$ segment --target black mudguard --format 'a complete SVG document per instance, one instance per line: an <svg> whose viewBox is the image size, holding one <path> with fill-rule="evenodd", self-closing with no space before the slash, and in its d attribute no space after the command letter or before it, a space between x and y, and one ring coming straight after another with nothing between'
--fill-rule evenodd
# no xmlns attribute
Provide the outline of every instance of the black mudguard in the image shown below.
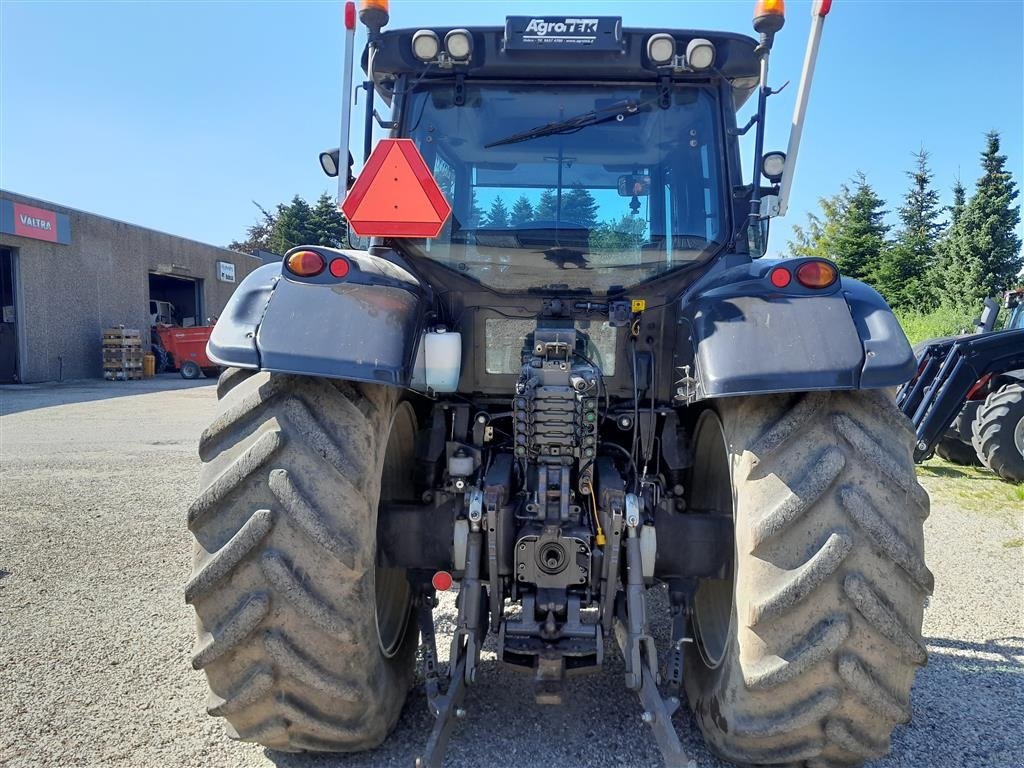
<svg viewBox="0 0 1024 768"><path fill-rule="evenodd" d="M768 277L772 269L782 264L794 272L803 260L792 259L783 261L758 261L711 272L692 286L682 297L681 322L683 337L679 346L678 364L688 366L694 399L811 390L862 389L897 386L910 379L917 370L914 355L901 327L883 298L872 288L856 280L841 277L834 285L822 290L806 289L794 281L784 289L774 287Z"/></svg>
<svg viewBox="0 0 1024 768"><path fill-rule="evenodd" d="M333 278L328 270L313 278L298 278L283 270L281 264L266 265L253 272L239 285L217 322L208 344L208 356L220 365L387 384L404 387L410 384L423 322L425 292L416 277L395 264L370 253L317 247L305 249L319 252L327 262L343 256L352 266L344 279Z"/></svg>

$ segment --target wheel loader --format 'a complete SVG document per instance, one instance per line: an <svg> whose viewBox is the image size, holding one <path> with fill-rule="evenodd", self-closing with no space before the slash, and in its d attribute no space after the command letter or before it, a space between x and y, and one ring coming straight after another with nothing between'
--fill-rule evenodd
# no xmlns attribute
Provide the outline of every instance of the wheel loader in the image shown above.
<svg viewBox="0 0 1024 768"><path fill-rule="evenodd" d="M363 57L363 171L350 177L355 5L346 4L341 146L320 155L355 235L369 238L366 249L297 248L243 280L212 333L208 356L227 369L218 383L219 410L200 440L200 491L187 512L196 559L184 596L196 611L198 638L191 664L209 680L208 713L224 719L229 736L280 751L347 752L373 749L389 738L412 686L423 686L434 725L409 765L442 766L459 719L472 718L484 640L494 643L496 659L533 680L538 713L581 694L574 681L621 657L624 685L638 697L635 727L649 728L667 766L696 766L677 736L678 708L689 705L712 753L741 765L851 766L883 756L895 726L910 721L910 684L926 657L921 616L934 579L924 563L922 526L930 501L914 476L912 429L892 395L917 369L911 348L884 299L825 259L764 259L769 220L785 212L828 0L816 1L788 151L764 152L769 56L785 20L782 0L757 1L753 36L670 27L685 8L665 5L665 28L630 28L615 16L512 16L492 27L435 26L390 30L387 2L367 0L357 12L369 38ZM457 592L452 630L439 634L434 615L441 591ZM752 130L754 162L744 173L739 140ZM666 611L669 638L652 633L653 611ZM736 116L754 98L750 121Z"/></svg>

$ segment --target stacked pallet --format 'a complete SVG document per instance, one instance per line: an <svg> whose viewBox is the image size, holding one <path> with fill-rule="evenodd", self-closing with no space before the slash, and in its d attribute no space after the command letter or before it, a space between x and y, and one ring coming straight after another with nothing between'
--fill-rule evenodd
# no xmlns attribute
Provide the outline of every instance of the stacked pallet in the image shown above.
<svg viewBox="0 0 1024 768"><path fill-rule="evenodd" d="M140 331L136 329L128 329L121 326L105 329L102 333L103 361L104 378L108 380L131 380L143 378L143 354Z"/></svg>

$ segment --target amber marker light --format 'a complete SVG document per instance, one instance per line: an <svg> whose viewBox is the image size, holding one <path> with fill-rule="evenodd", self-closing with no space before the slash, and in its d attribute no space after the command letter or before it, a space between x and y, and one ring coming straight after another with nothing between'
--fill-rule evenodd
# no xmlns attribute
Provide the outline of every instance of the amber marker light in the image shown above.
<svg viewBox="0 0 1024 768"><path fill-rule="evenodd" d="M804 287L814 289L824 289L835 283L838 278L838 273L835 267L828 262L815 260L803 263L796 270L797 281Z"/></svg>
<svg viewBox="0 0 1024 768"><path fill-rule="evenodd" d="M302 250L293 253L286 257L285 264L289 271L294 274L301 277L313 277L321 273L326 266L324 258L317 252L306 250Z"/></svg>

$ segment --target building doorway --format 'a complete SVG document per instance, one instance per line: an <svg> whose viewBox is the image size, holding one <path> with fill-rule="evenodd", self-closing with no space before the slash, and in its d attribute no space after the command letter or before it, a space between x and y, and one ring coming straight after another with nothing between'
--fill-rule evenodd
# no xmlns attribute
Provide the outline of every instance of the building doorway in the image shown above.
<svg viewBox="0 0 1024 768"><path fill-rule="evenodd" d="M198 279L178 277L164 274L149 273L149 293L151 325L159 323L185 327L203 325L205 321L203 314L202 289L202 281Z"/></svg>
<svg viewBox="0 0 1024 768"><path fill-rule="evenodd" d="M11 248L0 248L0 383L18 382L18 346L15 253Z"/></svg>

